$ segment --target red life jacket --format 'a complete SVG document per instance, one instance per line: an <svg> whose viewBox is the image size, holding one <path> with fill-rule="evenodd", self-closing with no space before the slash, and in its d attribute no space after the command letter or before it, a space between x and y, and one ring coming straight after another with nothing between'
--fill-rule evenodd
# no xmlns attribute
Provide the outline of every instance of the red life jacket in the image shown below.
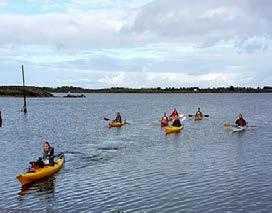
<svg viewBox="0 0 272 213"><path fill-rule="evenodd" d="M244 119L243 118L239 118L238 120L237 118L236 124L239 126L246 126L246 123Z"/></svg>
<svg viewBox="0 0 272 213"><path fill-rule="evenodd" d="M177 111L173 111L170 117L178 117L178 115L179 115Z"/></svg>
<svg viewBox="0 0 272 213"><path fill-rule="evenodd" d="M163 122L168 122L168 117L167 116L163 116L161 120Z"/></svg>

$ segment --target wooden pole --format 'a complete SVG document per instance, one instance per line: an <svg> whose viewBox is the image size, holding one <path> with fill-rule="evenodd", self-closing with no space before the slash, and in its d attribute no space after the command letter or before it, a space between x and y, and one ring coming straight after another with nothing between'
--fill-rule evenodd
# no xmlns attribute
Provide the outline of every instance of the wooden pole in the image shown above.
<svg viewBox="0 0 272 213"><path fill-rule="evenodd" d="M25 88L25 81L24 72L24 68L22 64L22 71L23 85L23 90L24 104L22 110L24 113L27 113L26 99Z"/></svg>

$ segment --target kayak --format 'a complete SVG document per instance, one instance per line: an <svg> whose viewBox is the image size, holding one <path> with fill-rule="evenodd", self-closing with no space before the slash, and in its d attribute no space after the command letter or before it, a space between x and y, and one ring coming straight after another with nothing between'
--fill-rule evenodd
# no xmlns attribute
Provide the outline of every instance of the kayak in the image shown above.
<svg viewBox="0 0 272 213"><path fill-rule="evenodd" d="M22 185L23 186L34 182L51 176L52 175L56 173L63 167L64 163L64 156L63 154L55 161L55 165L53 166L45 166L44 168L40 168L36 170L33 172L29 172L23 173L19 175L16 177Z"/></svg>
<svg viewBox="0 0 272 213"><path fill-rule="evenodd" d="M179 127L171 126L169 126L165 127L165 133L168 134L173 133L177 133L181 131L184 127L183 125Z"/></svg>
<svg viewBox="0 0 272 213"><path fill-rule="evenodd" d="M195 121L199 121L203 119L203 117L201 116L195 116L194 119Z"/></svg>
<svg viewBox="0 0 272 213"><path fill-rule="evenodd" d="M247 126L233 126L232 129L233 132L239 132L243 131L247 129Z"/></svg>
<svg viewBox="0 0 272 213"><path fill-rule="evenodd" d="M114 127L115 127L119 128L126 124L124 121L122 122L110 122L109 124L109 128Z"/></svg>

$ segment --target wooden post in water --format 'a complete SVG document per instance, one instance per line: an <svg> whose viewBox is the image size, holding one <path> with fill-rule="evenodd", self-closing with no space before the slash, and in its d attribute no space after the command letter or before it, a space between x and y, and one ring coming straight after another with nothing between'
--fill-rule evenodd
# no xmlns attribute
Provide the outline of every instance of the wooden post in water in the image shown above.
<svg viewBox="0 0 272 213"><path fill-rule="evenodd" d="M22 110L22 112L27 113L26 99L25 88L25 81L24 72L24 68L22 64L22 71L23 85L23 90L24 104Z"/></svg>

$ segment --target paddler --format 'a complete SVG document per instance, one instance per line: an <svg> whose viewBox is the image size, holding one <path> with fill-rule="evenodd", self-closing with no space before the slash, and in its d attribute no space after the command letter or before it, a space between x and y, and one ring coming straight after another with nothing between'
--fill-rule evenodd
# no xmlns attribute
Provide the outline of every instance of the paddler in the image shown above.
<svg viewBox="0 0 272 213"><path fill-rule="evenodd" d="M246 122L243 118L242 114L240 113L236 121L235 122L236 125L242 127L246 126Z"/></svg>
<svg viewBox="0 0 272 213"><path fill-rule="evenodd" d="M164 113L163 117L161 119L161 127L167 126L169 121L169 119L166 113Z"/></svg>
<svg viewBox="0 0 272 213"><path fill-rule="evenodd" d="M122 118L120 112L117 112L116 118L115 118L114 122L122 123Z"/></svg>
<svg viewBox="0 0 272 213"><path fill-rule="evenodd" d="M41 158L39 158L39 160L35 162L31 162L31 166L32 166L31 170L34 169L34 170L38 168L43 168L45 166L54 166L54 149L46 140L43 145L43 157Z"/></svg>
<svg viewBox="0 0 272 213"><path fill-rule="evenodd" d="M176 117L172 124L172 126L176 127L180 127L181 125L180 119L177 117Z"/></svg>
<svg viewBox="0 0 272 213"><path fill-rule="evenodd" d="M169 119L166 113L165 112L162 118L161 117L161 122L167 122L168 124L169 120Z"/></svg>
<svg viewBox="0 0 272 213"><path fill-rule="evenodd" d="M195 117L199 118L203 117L203 115L201 111L200 112L200 108L199 107L197 113L196 111Z"/></svg>
<svg viewBox="0 0 272 213"><path fill-rule="evenodd" d="M176 109L175 107L171 115L170 114L170 118L173 118L174 119L178 117L179 115L179 114Z"/></svg>

